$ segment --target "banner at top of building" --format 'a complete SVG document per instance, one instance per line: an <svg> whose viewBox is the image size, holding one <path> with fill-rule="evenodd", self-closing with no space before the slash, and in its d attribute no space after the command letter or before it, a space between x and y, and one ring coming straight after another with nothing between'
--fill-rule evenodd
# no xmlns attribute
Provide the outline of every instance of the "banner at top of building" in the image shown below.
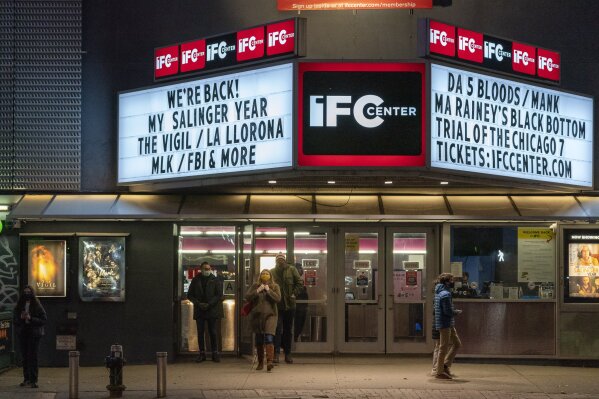
<svg viewBox="0 0 599 399"><path fill-rule="evenodd" d="M504 39L433 20L423 19L420 23L419 34L420 52L421 56L427 56L470 65L494 71L552 83L559 83L561 76L561 57L559 52L554 51L512 40Z"/></svg>
<svg viewBox="0 0 599 399"><path fill-rule="evenodd" d="M433 0L420 0L404 1L398 0L394 1L378 0L345 1L331 0L278 0L278 10L283 11L325 10L348 10L387 9L405 9L428 8L432 8L433 4Z"/></svg>

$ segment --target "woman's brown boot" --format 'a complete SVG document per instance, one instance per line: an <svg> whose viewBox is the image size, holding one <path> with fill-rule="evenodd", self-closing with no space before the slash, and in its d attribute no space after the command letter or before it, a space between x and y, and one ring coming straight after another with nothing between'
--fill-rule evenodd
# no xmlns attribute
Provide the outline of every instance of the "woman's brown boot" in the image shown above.
<svg viewBox="0 0 599 399"><path fill-rule="evenodd" d="M270 372L274 366L273 367L274 349L274 345L272 344L267 344L265 345L266 351L267 367L267 371Z"/></svg>
<svg viewBox="0 0 599 399"><path fill-rule="evenodd" d="M256 370L262 370L264 367L264 345L258 345L256 346L258 363Z"/></svg>

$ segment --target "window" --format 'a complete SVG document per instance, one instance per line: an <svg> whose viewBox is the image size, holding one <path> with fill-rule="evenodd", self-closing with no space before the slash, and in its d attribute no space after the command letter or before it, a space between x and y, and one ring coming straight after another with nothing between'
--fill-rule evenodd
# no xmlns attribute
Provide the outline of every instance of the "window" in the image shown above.
<svg viewBox="0 0 599 399"><path fill-rule="evenodd" d="M451 226L451 254L450 252L451 272L456 276L454 291L456 297L518 300L519 299L553 299L555 295L555 236L552 230L547 226Z"/></svg>

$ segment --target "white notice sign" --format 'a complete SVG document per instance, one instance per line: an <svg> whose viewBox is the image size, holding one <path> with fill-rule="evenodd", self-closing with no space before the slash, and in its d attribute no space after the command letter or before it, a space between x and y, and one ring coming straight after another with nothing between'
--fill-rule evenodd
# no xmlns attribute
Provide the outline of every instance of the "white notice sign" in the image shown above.
<svg viewBox="0 0 599 399"><path fill-rule="evenodd" d="M593 99L587 97L438 65L431 65L431 166L439 168L576 186L592 187L593 157Z"/></svg>
<svg viewBox="0 0 599 399"><path fill-rule="evenodd" d="M118 183L129 183L151 181L292 167L293 68L292 63L221 76L119 94L119 152Z"/></svg>

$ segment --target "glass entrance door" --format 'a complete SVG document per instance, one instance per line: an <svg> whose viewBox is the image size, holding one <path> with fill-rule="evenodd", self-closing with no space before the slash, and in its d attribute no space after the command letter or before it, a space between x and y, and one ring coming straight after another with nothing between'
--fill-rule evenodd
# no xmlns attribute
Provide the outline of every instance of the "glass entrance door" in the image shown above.
<svg viewBox="0 0 599 399"><path fill-rule="evenodd" d="M336 270L340 271L335 290L338 299L337 314L337 344L339 352L382 353L385 349L385 284L385 272L383 250L383 231L379 228L340 228L337 242L339 243L336 253L339 262Z"/></svg>
<svg viewBox="0 0 599 399"><path fill-rule="evenodd" d="M386 347L388 353L422 353L427 351L431 348L430 336L432 317L432 309L431 294L427 288L427 282L433 280L435 270L432 259L434 252L434 230L427 228L388 228L386 232L386 303Z"/></svg>

